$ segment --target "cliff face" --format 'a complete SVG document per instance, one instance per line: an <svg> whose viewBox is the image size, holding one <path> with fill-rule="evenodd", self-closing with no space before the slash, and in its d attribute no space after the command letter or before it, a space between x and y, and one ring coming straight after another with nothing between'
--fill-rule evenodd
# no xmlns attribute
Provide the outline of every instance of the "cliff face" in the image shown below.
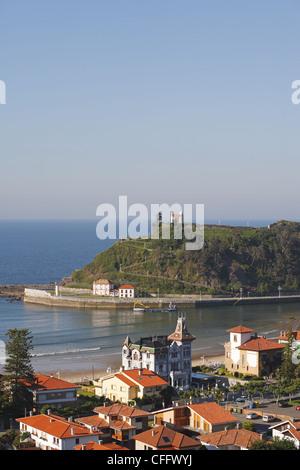
<svg viewBox="0 0 300 470"><path fill-rule="evenodd" d="M141 291L184 293L199 293L200 288L203 292L236 293L242 288L253 293L262 294L274 292L278 293L279 284L284 292L300 291L300 223L281 221L268 227L262 228L222 226L205 226L205 239L203 248L198 251L185 251L184 240L149 240L136 239L116 242L110 249L96 256L93 262L82 269L76 271L71 275L72 282L90 284L95 280L102 277L108 278L117 284L132 283Z"/></svg>

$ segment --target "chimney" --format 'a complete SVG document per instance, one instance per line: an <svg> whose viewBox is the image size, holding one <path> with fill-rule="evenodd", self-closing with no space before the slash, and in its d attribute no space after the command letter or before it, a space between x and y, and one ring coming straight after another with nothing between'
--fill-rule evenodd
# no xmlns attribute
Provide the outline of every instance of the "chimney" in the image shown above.
<svg viewBox="0 0 300 470"><path fill-rule="evenodd" d="M71 422L73 421L73 416L69 416L71 417L68 417L68 421Z"/></svg>
<svg viewBox="0 0 300 470"><path fill-rule="evenodd" d="M99 444L102 445L103 445L103 440L99 440Z"/></svg>
<svg viewBox="0 0 300 470"><path fill-rule="evenodd" d="M71 429L71 435L75 435L75 429L73 426Z"/></svg>
<svg viewBox="0 0 300 470"><path fill-rule="evenodd" d="M47 409L47 415L50 415L51 414L51 410L49 409Z"/></svg>
<svg viewBox="0 0 300 470"><path fill-rule="evenodd" d="M155 431L156 430L152 429L152 434L153 438L155 435Z"/></svg>
<svg viewBox="0 0 300 470"><path fill-rule="evenodd" d="M139 375L142 375L143 371L141 367L139 370Z"/></svg>

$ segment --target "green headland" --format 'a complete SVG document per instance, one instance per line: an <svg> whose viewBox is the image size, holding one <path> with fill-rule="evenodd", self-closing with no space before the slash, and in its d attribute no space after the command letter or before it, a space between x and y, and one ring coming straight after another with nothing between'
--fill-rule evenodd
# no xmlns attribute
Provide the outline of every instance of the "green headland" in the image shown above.
<svg viewBox="0 0 300 470"><path fill-rule="evenodd" d="M185 239L179 240L171 236L169 240L147 238L129 239L118 241L109 249L97 255L91 263L73 272L70 279L71 285L81 287L92 287L93 281L102 278L109 279L117 286L124 284L133 284L140 294L147 293L188 294L199 294L199 290L204 294L239 294L243 288L243 295L262 295L278 293L278 288L287 293L300 292L300 222L280 221L267 227L245 227L205 225L204 232L204 246L201 250L189 251L185 249Z"/></svg>

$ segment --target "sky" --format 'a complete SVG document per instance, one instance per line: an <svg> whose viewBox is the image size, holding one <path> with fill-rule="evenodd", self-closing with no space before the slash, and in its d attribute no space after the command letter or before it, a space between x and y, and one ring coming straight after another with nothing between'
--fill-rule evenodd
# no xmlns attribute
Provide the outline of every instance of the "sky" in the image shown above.
<svg viewBox="0 0 300 470"><path fill-rule="evenodd" d="M6 84L6 104L0 104L1 169L0 174L0 219L93 219L99 204L110 203L118 207L119 196L127 196L129 204L204 204L206 219L272 219L300 220L299 205L300 188L299 181L300 165L299 152L300 106L291 103L292 82L300 79L299 51L300 47L300 0L180 0L0 0L0 79Z"/></svg>

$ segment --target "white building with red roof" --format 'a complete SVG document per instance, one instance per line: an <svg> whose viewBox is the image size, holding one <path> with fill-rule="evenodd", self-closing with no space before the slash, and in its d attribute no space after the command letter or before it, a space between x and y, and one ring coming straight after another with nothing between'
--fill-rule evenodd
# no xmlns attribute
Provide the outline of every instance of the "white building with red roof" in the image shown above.
<svg viewBox="0 0 300 470"><path fill-rule="evenodd" d="M209 450L247 450L251 447L252 443L262 439L261 434L251 431L245 429L241 429L227 429L220 431L199 436L200 442Z"/></svg>
<svg viewBox="0 0 300 470"><path fill-rule="evenodd" d="M135 287L134 287L131 285L123 285L118 288L119 296L121 298L134 298L135 296Z"/></svg>
<svg viewBox="0 0 300 470"><path fill-rule="evenodd" d="M300 421L299 421L285 420L287 421L282 421L279 423L277 423L269 428L272 432L272 437L274 438L278 438L282 439L286 438L292 441L299 450L300 448Z"/></svg>
<svg viewBox="0 0 300 470"><path fill-rule="evenodd" d="M253 330L240 325L226 331L230 333L230 338L229 342L225 343L225 368L232 373L239 373L247 375L264 376L269 375L275 371L281 364L282 351L286 346L277 342L268 339L264 336L259 336Z"/></svg>
<svg viewBox="0 0 300 470"><path fill-rule="evenodd" d="M37 447L43 450L73 450L76 445L81 445L89 442L100 443L102 432L92 430L83 425L77 423L52 414L40 414L16 419L16 421L20 423L20 432L29 432L33 441Z"/></svg>
<svg viewBox="0 0 300 470"><path fill-rule="evenodd" d="M94 381L95 389L95 396L104 396L113 402L118 401L126 404L130 401L147 396L155 395L159 395L163 388L167 387L169 383L154 372L147 369L141 369L125 370L121 368L120 372L101 377L98 381Z"/></svg>
<svg viewBox="0 0 300 470"><path fill-rule="evenodd" d="M77 401L77 391L81 389L81 386L56 378L52 376L48 376L40 374L36 374L35 377L36 381L35 384L28 387L29 391L33 393L33 400L34 406L37 410L46 405L53 405L59 408L68 404L71 404Z"/></svg>

